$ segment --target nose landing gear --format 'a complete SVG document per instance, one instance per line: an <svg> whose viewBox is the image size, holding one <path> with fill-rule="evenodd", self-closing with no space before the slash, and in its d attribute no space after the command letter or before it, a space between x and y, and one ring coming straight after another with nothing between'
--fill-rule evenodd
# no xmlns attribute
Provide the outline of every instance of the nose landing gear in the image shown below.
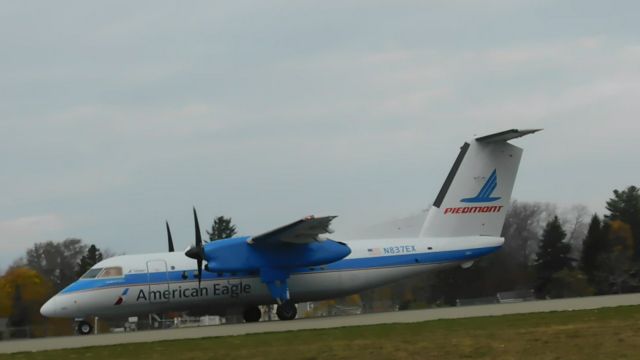
<svg viewBox="0 0 640 360"><path fill-rule="evenodd" d="M84 320L83 320L76 322L76 330L78 334L83 335L90 335L93 329L92 325L88 322Z"/></svg>
<svg viewBox="0 0 640 360"><path fill-rule="evenodd" d="M297 308L295 302L294 304L291 300L287 300L281 304L278 305L276 312L277 315L280 320L292 320L296 318L297 314Z"/></svg>

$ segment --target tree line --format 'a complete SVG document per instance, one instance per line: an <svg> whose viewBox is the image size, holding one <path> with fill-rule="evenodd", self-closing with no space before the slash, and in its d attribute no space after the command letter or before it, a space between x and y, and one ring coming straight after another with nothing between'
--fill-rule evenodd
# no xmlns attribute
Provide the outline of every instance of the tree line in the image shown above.
<svg viewBox="0 0 640 360"><path fill-rule="evenodd" d="M490 297L500 292L516 290L533 290L538 298L553 298L633 292L640 291L640 189L634 185L622 190L613 190L613 196L605 202L607 213L602 216L596 214L590 215L585 207L577 206L560 212L554 204L513 201L507 214L502 233L506 243L495 253L480 259L469 269L454 268L422 275L380 288L362 292L359 297L365 310L374 310L381 302L402 308L449 305L455 305L458 299ZM35 244L0 277L0 317L9 317L11 326L23 326L43 321L38 310L48 298L74 281L99 261L114 255L111 251L85 244L81 239L71 238L61 241L49 241ZM217 216L207 232L210 241L231 237L237 233L230 217Z"/></svg>
<svg viewBox="0 0 640 360"><path fill-rule="evenodd" d="M391 302L401 307L455 305L458 299L495 297L497 293L516 290L532 290L537 298L556 298L636 292L640 291L640 190L635 186L630 186L623 190L613 190L613 196L606 203L607 214L589 214L585 207L577 206L560 212L554 204L513 201L507 214L502 232L505 242L502 248L495 253L480 259L469 269L453 268L423 275L386 287Z"/></svg>

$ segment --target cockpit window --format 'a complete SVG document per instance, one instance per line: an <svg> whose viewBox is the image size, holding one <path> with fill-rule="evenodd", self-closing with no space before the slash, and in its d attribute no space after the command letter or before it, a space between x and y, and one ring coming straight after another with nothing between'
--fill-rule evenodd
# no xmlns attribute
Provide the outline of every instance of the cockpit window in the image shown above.
<svg viewBox="0 0 640 360"><path fill-rule="evenodd" d="M98 278L119 277L123 276L123 272L121 267L107 267L96 277Z"/></svg>
<svg viewBox="0 0 640 360"><path fill-rule="evenodd" d="M87 279L94 278L104 269L102 268L93 268L89 270L80 278L84 279Z"/></svg>

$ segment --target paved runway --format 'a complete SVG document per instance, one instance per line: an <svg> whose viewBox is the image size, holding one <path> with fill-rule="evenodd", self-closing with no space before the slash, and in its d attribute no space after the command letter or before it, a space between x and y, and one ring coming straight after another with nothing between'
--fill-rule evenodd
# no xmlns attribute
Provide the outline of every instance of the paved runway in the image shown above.
<svg viewBox="0 0 640 360"><path fill-rule="evenodd" d="M588 309L640 304L640 294L617 295L553 300L536 301L506 304L498 304L418 310L358 315L303 319L285 322L279 321L186 328L84 336L55 337L25 340L0 341L0 353L49 350L57 349L169 340L209 337L298 330L392 323L408 323L440 319L448 319L513 314Z"/></svg>

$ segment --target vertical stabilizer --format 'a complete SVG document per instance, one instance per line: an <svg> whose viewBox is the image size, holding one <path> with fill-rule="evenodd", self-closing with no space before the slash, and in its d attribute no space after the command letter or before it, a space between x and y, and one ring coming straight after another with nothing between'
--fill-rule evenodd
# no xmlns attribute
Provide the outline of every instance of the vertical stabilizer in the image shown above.
<svg viewBox="0 0 640 360"><path fill-rule="evenodd" d="M510 200L522 153L522 149L506 141L539 131L539 129L529 130L518 130L514 129L477 138L464 144L430 210L422 229L421 236L432 237L449 237L481 235L499 237Z"/></svg>

